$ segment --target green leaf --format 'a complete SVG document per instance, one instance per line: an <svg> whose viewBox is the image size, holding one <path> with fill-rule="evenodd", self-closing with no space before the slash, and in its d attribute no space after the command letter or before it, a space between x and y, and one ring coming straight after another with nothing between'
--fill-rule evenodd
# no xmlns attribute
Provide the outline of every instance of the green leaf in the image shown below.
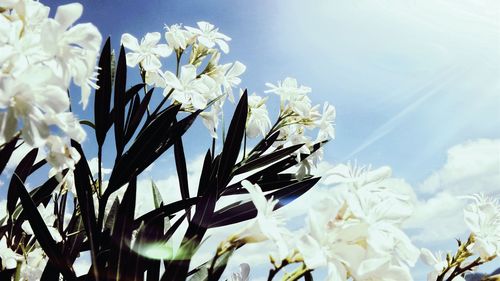
<svg viewBox="0 0 500 281"><path fill-rule="evenodd" d="M162 206L151 211L141 216L134 221L134 226L137 227L142 223L140 222L145 222L146 225L157 219L162 218L168 217L176 213L193 205L199 201L200 198L194 197L185 200L181 200Z"/></svg>
<svg viewBox="0 0 500 281"><path fill-rule="evenodd" d="M136 176L152 163L156 158L154 157L158 151L170 138L169 134L176 115L181 105L171 107L165 112L152 121L150 125L145 128L139 135L128 151L124 153L122 157L116 162L109 180L109 184L102 197L108 199L109 195L125 184L132 177Z"/></svg>
<svg viewBox="0 0 500 281"><path fill-rule="evenodd" d="M124 133L124 126L126 99L125 93L126 89L126 79L127 69L125 52L123 44L120 49L119 59L118 60L115 79L114 94L114 124L115 140L117 152L117 155L121 155L123 151L125 144Z"/></svg>
<svg viewBox="0 0 500 281"><path fill-rule="evenodd" d="M47 227L25 187L21 179L17 175L13 175L13 180L18 182L14 186L16 192L21 200L21 203L26 211L28 220L33 230L36 239L50 260L63 275L66 280L76 280L75 274L71 266L67 262L67 261L62 255L60 249L53 239Z"/></svg>
<svg viewBox="0 0 500 281"><path fill-rule="evenodd" d="M20 195L17 192L20 188L19 184L23 185L31 170L38 153L38 149L34 148L22 159L16 168L11 178L7 195L7 210L11 219L16 207L16 205Z"/></svg>
<svg viewBox="0 0 500 281"><path fill-rule="evenodd" d="M236 162L244 135L248 111L248 106L247 91L245 90L237 106L229 127L227 136L221 154L221 158L217 174L217 185L220 189L226 186L230 179L230 174Z"/></svg>
<svg viewBox="0 0 500 281"><path fill-rule="evenodd" d="M6 166L13 152L16 148L16 144L19 138L19 137L16 136L11 140L7 143L4 146L0 151L0 173L2 173Z"/></svg>
<svg viewBox="0 0 500 281"><path fill-rule="evenodd" d="M190 198L189 191L189 187L187 169L185 155L182 141L182 137L179 137L174 145L174 151L175 161L181 196L183 200ZM186 211L188 215L188 220L190 217L189 207L187 208Z"/></svg>
<svg viewBox="0 0 500 281"><path fill-rule="evenodd" d="M98 146L102 147L105 140L107 131L109 130L110 116L111 88L112 88L111 77L111 50L110 39L109 36L101 52L99 63L99 70L97 78L98 79L97 84L99 88L95 91L94 110L95 132Z"/></svg>
<svg viewBox="0 0 500 281"><path fill-rule="evenodd" d="M138 100L133 103L133 106L131 106L130 115L130 121L127 125L125 138L127 142L131 139L140 123L147 109L153 93L154 89L155 88L151 88L145 95L145 96L141 103L139 98Z"/></svg>
<svg viewBox="0 0 500 281"><path fill-rule="evenodd" d="M78 204L83 221L85 230L91 249L90 253L92 264L97 265L97 253L99 249L99 234L100 232L97 227L92 191L93 189L91 184L92 180L92 175L82 148L78 142L72 140L71 145L77 150L81 157L80 161L77 162L74 173L75 187L77 195ZM99 280L99 273L97 267L93 267L93 276L95 280Z"/></svg>
<svg viewBox="0 0 500 281"><path fill-rule="evenodd" d="M214 213L212 218L212 222L209 227L218 227L236 223L254 218L258 214L253 202L246 202L240 201ZM278 204L275 206L275 210L282 207L296 199L313 187L318 182L320 178L312 178L302 181L293 183L283 188L265 195L268 201L271 198L278 200Z"/></svg>
<svg viewBox="0 0 500 281"><path fill-rule="evenodd" d="M152 191L153 197L153 201L155 208L156 209L157 209L162 205L163 201L161 194L158 189L157 185L155 184L153 180L151 180Z"/></svg>
<svg viewBox="0 0 500 281"><path fill-rule="evenodd" d="M96 128L95 124L93 123L89 120L80 120L79 123L83 125L85 125L95 130Z"/></svg>
<svg viewBox="0 0 500 281"><path fill-rule="evenodd" d="M305 144L298 144L293 146L277 150L250 161L246 162L239 167L235 169L234 173L235 175L251 171L252 170L257 169L270 164L278 160L291 155L294 152Z"/></svg>
<svg viewBox="0 0 500 281"><path fill-rule="evenodd" d="M132 226L135 210L137 182L135 176L129 183L125 192L121 203L118 209L111 240L112 240L109 260L108 258L109 267L107 271L113 276L114 276L116 281L128 279L127 272L129 271L127 268L127 261L130 255L131 251L130 245L131 241L133 228Z"/></svg>

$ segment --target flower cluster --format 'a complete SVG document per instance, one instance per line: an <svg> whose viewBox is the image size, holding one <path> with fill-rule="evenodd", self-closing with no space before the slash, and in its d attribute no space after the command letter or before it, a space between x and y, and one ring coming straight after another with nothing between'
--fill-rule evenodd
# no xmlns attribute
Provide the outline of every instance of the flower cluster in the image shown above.
<svg viewBox="0 0 500 281"><path fill-rule="evenodd" d="M34 147L46 147L48 151L47 161L53 166L55 174L67 168L72 168L79 159L79 154L67 145L66 136L80 142L84 140L85 133L76 117L70 111L70 100L67 90L72 82L81 88L81 103L84 109L87 105L91 88L96 88L95 79L95 65L102 39L101 35L95 26L89 23L73 25L81 16L83 9L81 4L76 3L59 6L53 18L49 18L49 8L38 1L28 0L14 0L0 3L0 145L5 144L19 134L28 145ZM62 134L55 134L56 127Z"/></svg>
<svg viewBox="0 0 500 281"><path fill-rule="evenodd" d="M267 93L274 93L280 96L280 115L278 121L275 127L279 129L280 133L278 145L289 146L299 144L306 144L297 151L297 159L300 163L298 174L300 178L310 173L311 167L316 165L322 159L323 151L321 147L315 149L313 145L335 138L335 133L333 123L336 116L335 108L326 102L323 106L323 112L320 114L320 105L313 105L311 100L307 94L311 92L311 88L298 84L297 80L293 78L287 77L282 82L278 81L277 85L265 83L271 89L264 91ZM306 134L306 130L315 130L316 128L318 132L314 140ZM307 155L307 158L302 158L302 155Z"/></svg>
<svg viewBox="0 0 500 281"><path fill-rule="evenodd" d="M419 256L419 251L401 229L402 223L413 213L413 201L411 195L400 180L390 178L391 171L387 166L371 171L367 167L358 168L344 165L340 165L332 170L332 181L340 184L332 192L331 196L325 198L309 212L308 223L309 231L300 238L298 247L304 258L304 261L309 268L328 266L329 280L345 280L350 277L356 280L412 280L409 270L409 266L414 266Z"/></svg>
<svg viewBox="0 0 500 281"><path fill-rule="evenodd" d="M310 269L328 267L328 280L387 280L413 280L408 269L416 263L420 253L401 228L402 224L413 212L413 200L410 193L401 180L390 178L390 169L385 167L372 171L367 168L359 168L343 165L339 165L332 170L332 181L339 184L330 195L322 199L309 211L307 231L301 230L294 235L285 228L284 220L278 216L274 210L277 201L272 199L267 200L258 185L253 185L248 182L243 182L243 186L247 189L258 212L257 218L250 223L239 233L229 239L235 245L243 239L245 243L250 243L270 240L277 246L278 252L275 261L301 261ZM294 236L299 238L294 240Z"/></svg>
<svg viewBox="0 0 500 281"><path fill-rule="evenodd" d="M229 53L229 48L226 42L232 39L221 33L211 24L207 22L197 22L198 28L179 25L165 26L166 31L164 35L166 43L159 43L163 36L158 32L148 33L142 38L140 44L135 37L127 33L122 35L121 43L130 51L126 54L128 66L133 67L139 65L144 82L152 86L163 88L163 95L174 103L182 103L182 109L186 111L204 110L201 116L212 137L217 138L217 129L224 102L227 97L234 103L233 91L232 89L241 83L240 75L244 73L246 67L240 61L224 64L219 64L220 52ZM176 71L162 70L162 63L160 59L170 56L174 52L176 56ZM210 112L206 109L211 106Z"/></svg>
<svg viewBox="0 0 500 281"><path fill-rule="evenodd" d="M500 204L497 199L489 198L482 194L477 194L470 196L465 197L473 201L464 208L464 220L471 233L466 243L462 243L458 240L459 246L457 253L453 256L446 254L446 259L441 252L434 254L426 248L421 250L421 255L423 262L432 267L432 271L428 273L428 281L434 281L438 279L445 280L461 281L466 280L461 276L468 271L473 270L478 266L494 259L500 255ZM470 258L474 256L479 256L473 260Z"/></svg>

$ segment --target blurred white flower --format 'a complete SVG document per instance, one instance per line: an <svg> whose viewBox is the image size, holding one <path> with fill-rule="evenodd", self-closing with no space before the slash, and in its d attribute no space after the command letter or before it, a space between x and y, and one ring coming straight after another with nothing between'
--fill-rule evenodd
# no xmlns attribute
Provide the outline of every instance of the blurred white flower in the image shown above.
<svg viewBox="0 0 500 281"><path fill-rule="evenodd" d="M26 258L26 262L22 264L21 271L21 280L40 280L45 267L48 261L47 257L41 248L35 248L28 253Z"/></svg>
<svg viewBox="0 0 500 281"><path fill-rule="evenodd" d="M441 252L434 254L428 249L422 248L421 251L421 258L424 263L432 267L432 271L428 272L427 281L436 281L437 278L443 271L448 265L446 260ZM456 276L452 281L465 281L465 279L460 276ZM444 279L444 280L448 280L447 279L453 270L449 270Z"/></svg>
<svg viewBox="0 0 500 281"><path fill-rule="evenodd" d="M234 99L233 92L232 88L237 86L241 83L241 79L238 77L245 72L246 66L240 62L236 61L237 62L220 65L217 66L216 77L215 76L216 81L220 83L223 87L225 92L228 96L229 100L234 103Z"/></svg>
<svg viewBox="0 0 500 281"><path fill-rule="evenodd" d="M248 114L246 128L246 135L250 138L254 138L260 135L264 137L271 126L271 122L268 115L268 111L266 105L267 97L264 98L256 95L254 92L253 94L248 96Z"/></svg>
<svg viewBox="0 0 500 281"><path fill-rule="evenodd" d="M326 102L325 103L323 107L323 113L317 123L317 126L319 129L318 137L317 138L319 141L331 139L335 138L335 131L333 125L333 123L336 117L336 114L334 106L330 105Z"/></svg>
<svg viewBox="0 0 500 281"><path fill-rule="evenodd" d="M56 220L56 216L54 213L54 208L53 203L49 203L46 207L42 204L40 204L37 208L51 235L53 240L57 243L62 241L62 237L57 229L58 228L53 227L54 221ZM34 235L33 230L29 222L25 221L21 226L24 231L29 235ZM28 259L29 261L29 257L28 255Z"/></svg>
<svg viewBox="0 0 500 281"><path fill-rule="evenodd" d="M257 210L257 217L249 223L235 235L236 239L245 243L255 243L270 240L278 247L278 255L277 260L281 261L288 255L290 251L287 239L290 235L289 231L285 228L285 221L274 210L274 209L279 200L267 200L259 185L257 184L251 184L248 180L242 181L242 186L249 192L251 199Z"/></svg>
<svg viewBox="0 0 500 281"><path fill-rule="evenodd" d="M230 281L247 281L249 280L250 266L246 263L241 263L239 267L239 272L235 272L231 274L231 277L227 280Z"/></svg>
<svg viewBox="0 0 500 281"><path fill-rule="evenodd" d="M376 258L363 260L357 269L353 274L354 276L354 280L361 281L407 281L413 280L407 267L395 265L391 263L390 259L381 257L382 258Z"/></svg>
<svg viewBox="0 0 500 281"><path fill-rule="evenodd" d="M2 261L0 269L0 271L4 269L13 269L17 267L17 262L23 259L23 256L14 252L11 248L7 246L7 243L6 236L3 236L0 240L0 258Z"/></svg>
<svg viewBox="0 0 500 281"><path fill-rule="evenodd" d="M413 211L413 199L405 188L405 182L389 178L390 172L384 167L371 172L367 169L353 170L344 165L334 169L336 174L340 174L334 183L338 183L329 196L315 203L308 216L308 232L302 235L297 244L297 248L303 256L308 267L314 268L327 266L332 280L345 280L349 274L353 276L354 280L411 280L408 268L416 263L420 252L411 242L409 238L401 229L401 225L405 219L409 217Z"/></svg>
<svg viewBox="0 0 500 281"><path fill-rule="evenodd" d="M94 74L96 59L102 40L102 36L96 27L92 24L88 23L73 25L81 16L83 11L83 6L78 3L73 3L65 5L58 6L54 19L48 19L44 24L42 30L41 43L47 55L55 57L54 63L48 65L51 65L56 76L62 79L67 86L72 76L74 83L82 88L82 96L81 103L85 109L87 105L90 91L90 86L97 87L91 80L94 79Z"/></svg>
<svg viewBox="0 0 500 281"><path fill-rule="evenodd" d="M146 72L159 70L162 65L158 57L167 57L172 53L172 49L166 44L158 44L161 38L161 34L157 31L152 33L147 33L141 40L140 44L136 38L130 34L126 33L121 36L121 43L123 46L131 51L126 54L126 59L128 67L135 67L138 63Z"/></svg>
<svg viewBox="0 0 500 281"><path fill-rule="evenodd" d="M217 130L219 121L219 116L222 112L222 108L217 103L212 106L210 111L209 112L205 111L199 114L202 118L203 123L205 126L209 131L212 138L218 138L217 134Z"/></svg>
<svg viewBox="0 0 500 281"><path fill-rule="evenodd" d="M474 235L475 239L472 249L475 253L479 254L481 258L486 259L495 255L500 256L500 205L497 199L489 198L481 194L476 194L470 197L473 201L473 202L465 207L464 212L464 218L466 224Z"/></svg>
<svg viewBox="0 0 500 281"><path fill-rule="evenodd" d="M179 24L175 24L170 26L165 25L166 32L165 33L165 37L168 44L171 48L178 50L182 50L186 49L187 45L188 45L189 41L193 35L188 31L182 28L183 27Z"/></svg>
<svg viewBox="0 0 500 281"><path fill-rule="evenodd" d="M195 28L187 26L185 28L190 32L195 35L200 45L202 45L208 48L213 48L217 44L224 53L229 53L229 47L226 42L231 40L231 38L219 32L217 27L216 29L215 26L205 21L201 21L197 23L198 28Z"/></svg>
<svg viewBox="0 0 500 281"><path fill-rule="evenodd" d="M293 78L287 77L282 82L278 81L276 85L269 83L265 85L271 89L265 91L265 93L274 93L280 96L282 103L286 101L297 100L299 97L311 92L311 88L304 86L299 86L297 80Z"/></svg>

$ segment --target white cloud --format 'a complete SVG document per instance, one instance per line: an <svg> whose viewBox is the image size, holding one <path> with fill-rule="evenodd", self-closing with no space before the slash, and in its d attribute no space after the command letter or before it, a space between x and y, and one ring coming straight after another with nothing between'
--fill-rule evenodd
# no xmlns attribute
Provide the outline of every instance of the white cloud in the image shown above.
<svg viewBox="0 0 500 281"><path fill-rule="evenodd" d="M448 150L448 157L444 165L423 181L418 190L431 195L429 199L419 201L414 215L408 222L407 227L417 231L412 238L416 241L426 243L451 240L465 234L467 230L463 221L463 211L466 201L460 198L460 196L482 192L494 196L498 196L500 188L500 139L479 139L454 146Z"/></svg>
<svg viewBox="0 0 500 281"><path fill-rule="evenodd" d="M420 191L427 193L433 193L443 190L459 194L479 192L492 193L498 193L500 189L500 139L481 139L454 146L448 150L447 160L444 166L424 181L419 188Z"/></svg>

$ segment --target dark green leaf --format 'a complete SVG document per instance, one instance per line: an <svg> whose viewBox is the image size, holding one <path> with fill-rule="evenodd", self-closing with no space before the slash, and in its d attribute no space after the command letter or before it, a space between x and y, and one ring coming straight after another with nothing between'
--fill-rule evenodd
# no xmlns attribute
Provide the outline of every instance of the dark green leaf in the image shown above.
<svg viewBox="0 0 500 281"><path fill-rule="evenodd" d="M36 148L30 151L20 162L16 168L13 175L12 175L7 195L7 209L10 218L11 218L15 210L17 202L20 196L17 192L20 188L19 184L23 185L31 170L38 153L38 149Z"/></svg>
<svg viewBox="0 0 500 281"><path fill-rule="evenodd" d="M179 182L179 186L182 199L185 200L190 197L189 192L189 187L187 169L185 155L182 141L182 137L179 137L174 145L174 152L177 174ZM188 214L188 220L190 217L189 207L187 208L186 211Z"/></svg>
<svg viewBox="0 0 500 281"><path fill-rule="evenodd" d="M152 187L153 201L155 208L156 209L160 207L162 205L163 201L161 194L158 189L158 188L154 182L154 181L151 180Z"/></svg>
<svg viewBox="0 0 500 281"><path fill-rule="evenodd" d="M221 154L221 158L217 174L217 187L224 188L229 181L230 174L236 162L244 135L248 111L248 106L247 91L245 90L237 106L228 130L228 133Z"/></svg>
<svg viewBox="0 0 500 281"><path fill-rule="evenodd" d="M22 181L17 175L13 175L13 179L18 182L14 186L23 206L27 213L27 217L36 238L36 239L50 260L63 275L68 280L75 280L76 278L75 274L71 266L67 262L67 261L62 255L60 249L53 239L47 227L25 187Z"/></svg>
<svg viewBox="0 0 500 281"><path fill-rule="evenodd" d="M164 218L173 215L173 214L189 207L195 204L199 201L199 198L195 197L184 200L177 201L160 207L153 210L143 215L135 220L134 225L137 228L143 220L147 224L159 218Z"/></svg>
<svg viewBox="0 0 500 281"><path fill-rule="evenodd" d="M17 136L15 137L7 143L4 146L0 151L0 173L2 173L6 166L13 152L16 148L16 144L18 140L18 138Z"/></svg>
<svg viewBox="0 0 500 281"><path fill-rule="evenodd" d="M80 120L80 124L85 125L95 130L96 128L95 124L93 123L89 120Z"/></svg>
<svg viewBox="0 0 500 281"><path fill-rule="evenodd" d="M252 170L257 169L270 164L278 160L291 155L294 152L304 145L303 144L299 144L293 146L277 150L250 161L245 162L244 164L237 168L234 172L235 175L247 172Z"/></svg>
<svg viewBox="0 0 500 281"><path fill-rule="evenodd" d="M154 89L155 88L151 88L145 95L144 99L139 103L140 99L132 103L135 106L131 106L131 114L130 121L127 126L126 131L126 135L125 137L127 141L131 139L140 123L147 109L153 93Z"/></svg>
<svg viewBox="0 0 500 281"><path fill-rule="evenodd" d="M112 241L110 254L110 258L108 259L109 267L107 271L118 281L121 280L127 280L127 272L130 272L127 268L127 261L130 256L131 250L130 246L133 228L132 227L133 219L135 211L136 195L136 190L137 184L135 176L129 183L123 197L122 201L119 206L111 239Z"/></svg>
<svg viewBox="0 0 500 281"><path fill-rule="evenodd" d="M119 59L118 60L115 79L114 94L114 124L115 140L117 152L117 155L121 155L123 151L125 145L124 132L124 126L126 99L125 93L126 89L126 80L127 68L126 61L125 52L123 44L120 49Z"/></svg>
<svg viewBox="0 0 500 281"><path fill-rule="evenodd" d="M212 223L209 227L218 227L236 223L253 218L257 215L257 211L253 203L254 202L245 202L241 201L234 204L230 207L216 212L212 218ZM293 183L283 188L268 194L265 196L268 200L272 198L279 201L275 208L275 210L282 207L296 199L306 192L318 182L320 178L313 178Z"/></svg>
<svg viewBox="0 0 500 281"><path fill-rule="evenodd" d="M97 260L96 256L99 248L99 231L97 227L95 213L95 208L93 202L92 187L91 183L92 179L90 168L88 166L86 158L80 144L72 140L71 145L77 150L81 157L80 161L77 162L74 173L75 183L75 187L77 195L78 203L83 221L86 234L89 241L91 250L90 252L92 264L97 264ZM96 280L99 280L99 274L97 267L93 267L94 270L93 275Z"/></svg>
<svg viewBox="0 0 500 281"><path fill-rule="evenodd" d="M94 109L95 129L97 144L101 147L105 140L107 131L109 130L108 123L109 125L110 115L111 89L112 88L111 81L111 50L110 39L109 36L101 52L99 63L99 71L97 84L99 87L95 92Z"/></svg>

